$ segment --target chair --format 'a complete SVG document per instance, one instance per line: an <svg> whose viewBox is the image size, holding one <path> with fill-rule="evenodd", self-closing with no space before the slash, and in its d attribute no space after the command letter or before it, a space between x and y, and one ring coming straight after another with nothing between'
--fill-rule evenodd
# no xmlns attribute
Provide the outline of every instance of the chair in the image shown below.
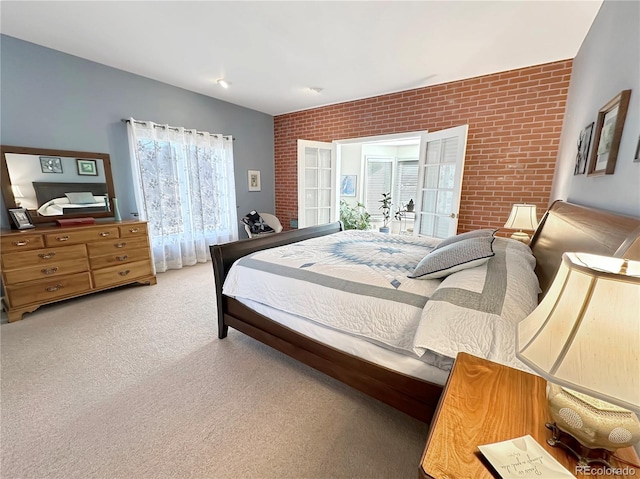
<svg viewBox="0 0 640 479"><path fill-rule="evenodd" d="M274 230L273 232L256 234L252 234L248 224L243 223L245 230L247 233L249 238L251 238L263 235L278 233L282 232L283 228L278 218L272 214L264 213L259 213L260 217L264 220L264 222Z"/></svg>

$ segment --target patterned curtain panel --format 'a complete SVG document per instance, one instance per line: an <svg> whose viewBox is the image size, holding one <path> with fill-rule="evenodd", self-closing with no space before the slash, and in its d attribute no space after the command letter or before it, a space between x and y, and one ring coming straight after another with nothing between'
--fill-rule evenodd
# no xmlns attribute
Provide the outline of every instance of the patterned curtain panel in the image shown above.
<svg viewBox="0 0 640 479"><path fill-rule="evenodd" d="M161 273L169 269L177 269L210 259L209 245L238 239L233 160L233 146L231 137L153 123L149 121L140 121L130 118L128 125L135 194L140 218L148 221L152 251L156 270Z"/></svg>

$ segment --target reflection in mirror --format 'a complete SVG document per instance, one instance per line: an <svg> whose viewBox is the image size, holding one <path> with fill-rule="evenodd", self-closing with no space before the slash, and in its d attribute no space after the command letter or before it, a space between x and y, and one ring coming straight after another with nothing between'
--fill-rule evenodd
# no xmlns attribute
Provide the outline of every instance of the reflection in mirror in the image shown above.
<svg viewBox="0 0 640 479"><path fill-rule="evenodd" d="M6 208L22 207L27 209L35 223L50 222L60 218L69 218L85 216L100 217L114 216L111 212L111 200L114 195L109 156L105 154L52 150L42 150L27 148L2 146L3 175L2 184L3 195Z"/></svg>

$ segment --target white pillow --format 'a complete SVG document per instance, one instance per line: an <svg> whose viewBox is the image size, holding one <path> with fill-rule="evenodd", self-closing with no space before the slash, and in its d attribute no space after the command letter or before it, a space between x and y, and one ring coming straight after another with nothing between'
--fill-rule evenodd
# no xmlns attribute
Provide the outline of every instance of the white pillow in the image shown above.
<svg viewBox="0 0 640 479"><path fill-rule="evenodd" d="M96 202L95 198L91 192L70 192L64 194L69 200L70 203L75 204L91 204Z"/></svg>
<svg viewBox="0 0 640 479"><path fill-rule="evenodd" d="M487 262L489 258L495 255L492 245L495 238L491 235L463 239L434 250L425 256L418 264L412 274L408 278L425 279L440 278L445 277L457 271L474 267L479 266Z"/></svg>

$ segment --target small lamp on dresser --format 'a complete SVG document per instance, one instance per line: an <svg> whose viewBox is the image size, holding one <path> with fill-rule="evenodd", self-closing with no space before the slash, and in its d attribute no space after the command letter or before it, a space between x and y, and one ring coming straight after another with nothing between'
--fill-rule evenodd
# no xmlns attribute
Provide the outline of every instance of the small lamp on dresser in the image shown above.
<svg viewBox="0 0 640 479"><path fill-rule="evenodd" d="M640 262L583 253L565 253L555 278L547 294L537 308L517 325L516 344L516 356L547 380L547 397L550 416L554 422L546 425L552 432L552 436L547 442L551 445L565 446L577 456L581 465L597 462L609 465L610 455L617 449L632 445L640 441L640 422L637 415L640 411Z"/></svg>
<svg viewBox="0 0 640 479"><path fill-rule="evenodd" d="M11 185L11 190L12 190L15 201L16 206L19 207L21 206L21 198L24 198L24 195L18 185Z"/></svg>
<svg viewBox="0 0 640 479"><path fill-rule="evenodd" d="M529 243L530 239L529 235L522 230L532 231L536 229L538 223L536 210L536 206L531 204L514 204L509 217L503 228L519 230L512 234L511 238L527 244Z"/></svg>

